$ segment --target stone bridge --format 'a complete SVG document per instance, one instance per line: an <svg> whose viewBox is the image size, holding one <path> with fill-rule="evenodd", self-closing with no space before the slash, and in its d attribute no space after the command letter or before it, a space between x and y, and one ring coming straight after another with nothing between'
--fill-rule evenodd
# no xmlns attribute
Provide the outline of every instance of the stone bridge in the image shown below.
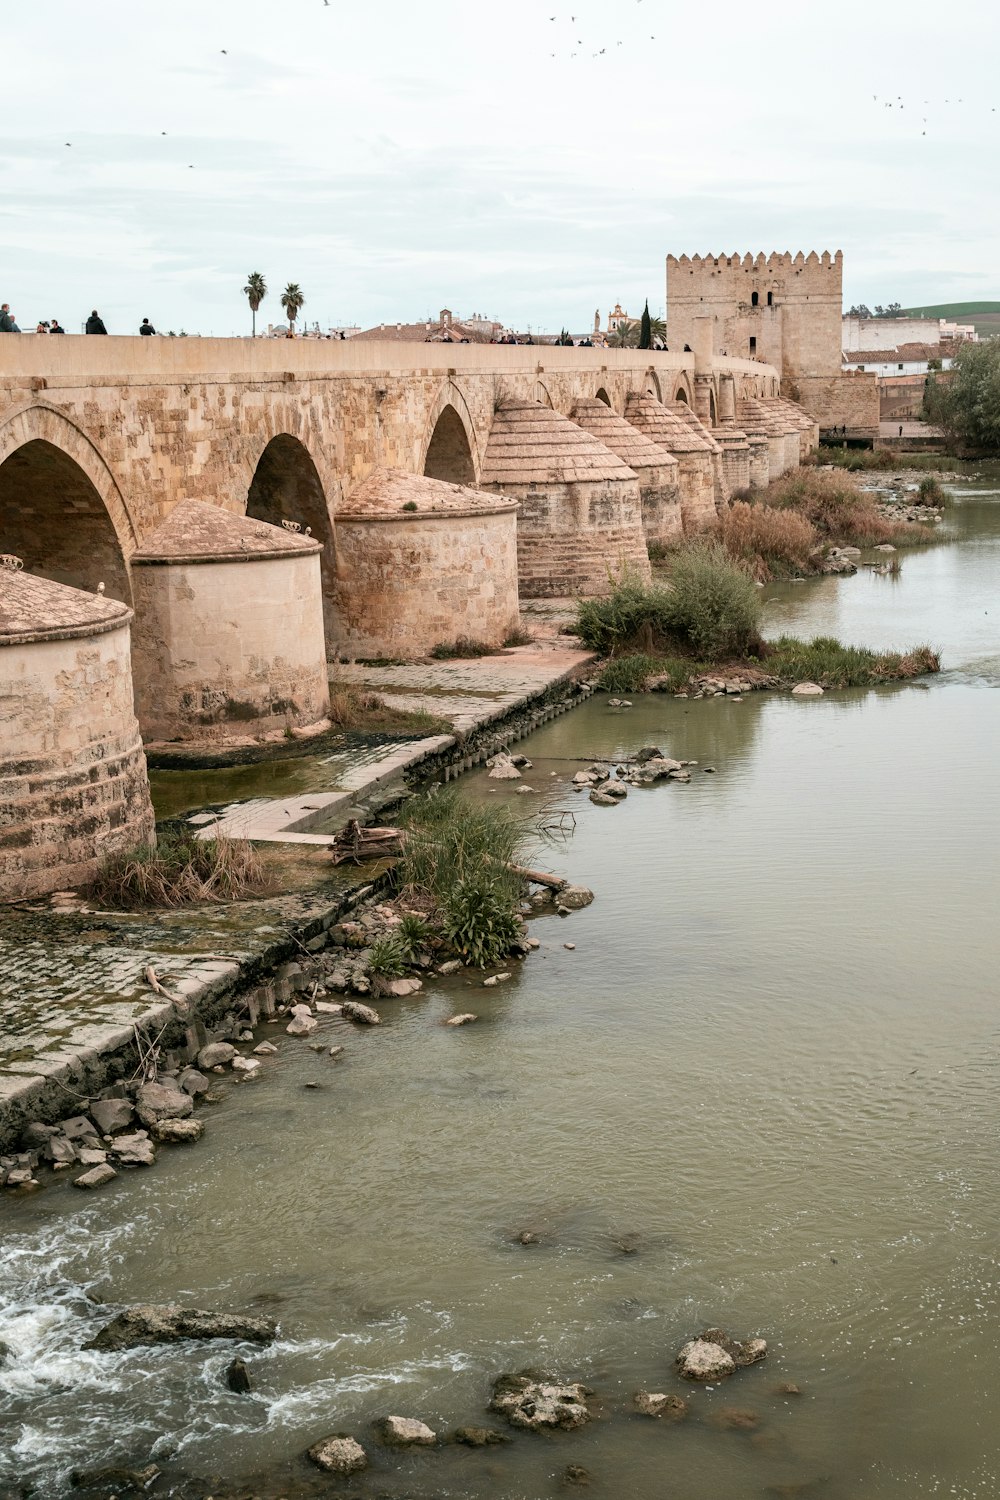
<svg viewBox="0 0 1000 1500"><path fill-rule="evenodd" d="M8 335L0 337L0 551L22 557L26 571L93 591L102 582L108 595L132 605L131 557L180 500L195 499L274 523L293 519L322 543L323 594L328 604L337 591L337 516L352 491L376 469L392 469L477 487L497 406L506 401L535 401L567 417L580 400L599 398L621 416L637 394L686 403L712 429L734 402L779 396L778 372L760 362L714 357L709 350L679 353L528 346L440 345L329 341Z"/></svg>

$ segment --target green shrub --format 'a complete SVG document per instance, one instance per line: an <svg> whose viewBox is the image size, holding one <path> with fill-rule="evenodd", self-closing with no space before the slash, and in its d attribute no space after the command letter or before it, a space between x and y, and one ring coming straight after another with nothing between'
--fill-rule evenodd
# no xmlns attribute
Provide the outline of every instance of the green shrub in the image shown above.
<svg viewBox="0 0 1000 1500"><path fill-rule="evenodd" d="M460 635L453 643L439 643L431 649L430 656L437 660L445 660L457 658L475 658L493 654L496 648L484 642Z"/></svg>
<svg viewBox="0 0 1000 1500"><path fill-rule="evenodd" d="M481 871L478 876L459 881L452 886L442 904L442 934L468 965L481 968L499 962L509 951L521 935L521 924L501 881L490 877Z"/></svg>
<svg viewBox="0 0 1000 1500"><path fill-rule="evenodd" d="M597 686L601 689L613 693L635 693L643 690L646 680L660 670L660 664L657 658L644 654L634 654L611 659L605 665L598 680Z"/></svg>
<svg viewBox="0 0 1000 1500"><path fill-rule="evenodd" d="M407 960L412 963L420 952L426 948L431 935L431 930L427 922L421 917L412 913L408 913L402 917L397 933L400 945Z"/></svg>
<svg viewBox="0 0 1000 1500"><path fill-rule="evenodd" d="M670 589L667 594L668 612L673 634L700 656L710 659L746 655L757 648L762 603L754 583L744 568L731 560L720 542L713 540L692 544L675 554L670 571Z"/></svg>
<svg viewBox="0 0 1000 1500"><path fill-rule="evenodd" d="M576 626L578 634L589 649L606 655L622 647L631 646L648 652L672 639L670 615L669 589L662 586L648 586L627 573L612 589L608 595L579 601Z"/></svg>
<svg viewBox="0 0 1000 1500"><path fill-rule="evenodd" d="M949 503L950 497L938 479L932 475L928 475L920 481L918 489L918 503L930 507L941 507Z"/></svg>

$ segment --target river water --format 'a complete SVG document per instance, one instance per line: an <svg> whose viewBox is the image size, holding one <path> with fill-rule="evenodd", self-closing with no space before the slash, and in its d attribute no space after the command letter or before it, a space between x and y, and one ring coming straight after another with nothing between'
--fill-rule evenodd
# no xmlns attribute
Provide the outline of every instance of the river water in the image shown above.
<svg viewBox="0 0 1000 1500"><path fill-rule="evenodd" d="M596 699L524 741L535 798L477 776L462 783L468 794L575 815L575 830L536 856L597 892L587 911L532 921L543 947L496 991L466 978L429 985L425 999L383 1003L384 1026L359 1032L331 1020L320 1035L348 1049L339 1064L288 1038L260 1081L229 1092L198 1147L163 1150L154 1171L132 1173L91 1199L63 1185L1 1205L0 1334L13 1353L0 1368L0 1485L32 1481L40 1498L66 1495L72 1465L156 1460L167 1473L157 1493L219 1496L257 1475L259 1495L344 1493L301 1460L305 1446L333 1430L357 1432L390 1411L441 1427L480 1421L494 1375L533 1364L587 1382L600 1394L601 1416L584 1431L477 1452L448 1448L399 1459L371 1445L373 1470L346 1486L349 1494L520 1500L566 1494L565 1465L585 1466L594 1500L745 1500L769 1494L837 1500L998 1495L1000 1444L995 1372L1000 1349L1000 1027L997 1004L1000 487L965 485L939 546L904 554L902 574L768 587L767 627L890 647L926 641L942 649L944 672L928 683L800 701L780 694L694 702L652 695L619 712ZM108 1356L79 1348L119 1305L175 1299L198 1306L270 1311L282 1322L279 1343L247 1355L256 1388L243 1398L223 1389L226 1347L191 1345ZM672 1427L628 1414L635 1389L682 1391L671 1364L681 1340L709 1322L769 1340L769 1359L714 1390L688 1388L692 1417ZM568 787L581 759L624 756L646 742L701 763L690 784L634 789L617 809L596 808ZM753 1431L727 1431L718 1412L735 1405L757 1414ZM477 1011L479 1022L455 1031L438 1023L457 1008Z"/></svg>

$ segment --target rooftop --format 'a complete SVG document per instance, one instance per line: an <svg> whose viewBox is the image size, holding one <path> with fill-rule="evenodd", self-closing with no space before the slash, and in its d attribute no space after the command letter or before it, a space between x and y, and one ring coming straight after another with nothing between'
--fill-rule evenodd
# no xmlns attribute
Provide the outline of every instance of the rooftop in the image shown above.
<svg viewBox="0 0 1000 1500"><path fill-rule="evenodd" d="M104 633L124 625L131 617L132 612L124 603L24 572L20 567L0 562L0 645L14 645L33 641L52 640Z"/></svg>
<svg viewBox="0 0 1000 1500"><path fill-rule="evenodd" d="M573 421L539 402L511 400L500 404L495 414L486 450L481 479L483 485L567 483L635 479L634 472L599 440Z"/></svg>
<svg viewBox="0 0 1000 1500"><path fill-rule="evenodd" d="M298 527L289 522L287 529L248 517L236 515L220 506L188 498L176 504L165 521L146 537L132 559L133 564L164 562L186 563L236 561L314 552L320 549L322 543L308 534L298 534Z"/></svg>

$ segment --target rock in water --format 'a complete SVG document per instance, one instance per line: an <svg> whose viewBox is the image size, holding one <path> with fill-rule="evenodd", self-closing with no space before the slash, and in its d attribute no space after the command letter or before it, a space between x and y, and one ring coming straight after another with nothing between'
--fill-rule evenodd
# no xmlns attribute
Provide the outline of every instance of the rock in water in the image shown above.
<svg viewBox="0 0 1000 1500"><path fill-rule="evenodd" d="M378 1426L382 1442L390 1446L433 1446L437 1441L437 1434L420 1420L388 1415Z"/></svg>
<svg viewBox="0 0 1000 1500"><path fill-rule="evenodd" d="M335 1435L319 1441L307 1450L307 1455L312 1462L326 1472L345 1475L365 1469L369 1463L364 1449L353 1437Z"/></svg>
<svg viewBox="0 0 1000 1500"><path fill-rule="evenodd" d="M102 1186L115 1179L117 1174L111 1166L105 1163L94 1167L89 1171L84 1173L74 1181L73 1186L83 1189L93 1189Z"/></svg>
<svg viewBox="0 0 1000 1500"><path fill-rule="evenodd" d="M201 1120L167 1118L153 1125L152 1133L155 1140L162 1143L190 1143L198 1140L204 1135L205 1125Z"/></svg>
<svg viewBox="0 0 1000 1500"><path fill-rule="evenodd" d="M640 1391L636 1393L633 1399L636 1410L645 1415L656 1418L663 1418L670 1422L679 1422L689 1415L689 1405L683 1398L670 1394Z"/></svg>
<svg viewBox="0 0 1000 1500"><path fill-rule="evenodd" d="M498 779L509 780L520 779L521 773L515 766L512 760L508 755L501 753L491 759L489 763L490 767L488 774L490 779Z"/></svg>
<svg viewBox="0 0 1000 1500"><path fill-rule="evenodd" d="M294 1037L305 1037L313 1035L318 1027L318 1020L310 1014L295 1014L285 1028L287 1034Z"/></svg>
<svg viewBox="0 0 1000 1500"><path fill-rule="evenodd" d="M119 1162L124 1165L136 1165L151 1166L155 1159L155 1150L147 1132L139 1131L131 1134L117 1136L111 1149Z"/></svg>
<svg viewBox="0 0 1000 1500"><path fill-rule="evenodd" d="M237 1048L230 1043L219 1042L206 1045L198 1054L198 1068L204 1071L208 1071L215 1067L229 1063L236 1054Z"/></svg>
<svg viewBox="0 0 1000 1500"><path fill-rule="evenodd" d="M731 1375L737 1369L757 1362L766 1356L767 1348L765 1339L758 1338L742 1341L732 1339L722 1329L710 1328L683 1346L676 1358L677 1371L685 1378L698 1381L713 1381Z"/></svg>
<svg viewBox="0 0 1000 1500"><path fill-rule="evenodd" d="M560 1428L570 1430L584 1425L591 1418L585 1399L591 1392L581 1383L561 1383L531 1371L518 1374L506 1374L499 1377L494 1384L490 1408L504 1416L512 1426L533 1430Z"/></svg>
<svg viewBox="0 0 1000 1500"><path fill-rule="evenodd" d="M795 685L792 689L792 696L809 697L822 696L825 690L818 684L811 682L802 682Z"/></svg>
<svg viewBox="0 0 1000 1500"><path fill-rule="evenodd" d="M455 1027L467 1024L476 1021L478 1018L475 1013L459 1013L447 1019L444 1024Z"/></svg>
<svg viewBox="0 0 1000 1500"><path fill-rule="evenodd" d="M188 1339L228 1339L268 1344L277 1336L277 1323L271 1318L181 1308L175 1305L144 1305L140 1304L126 1310L111 1321L83 1348L115 1351L139 1346L172 1343Z"/></svg>
<svg viewBox="0 0 1000 1500"><path fill-rule="evenodd" d="M381 1018L376 1010L359 1002L348 1001L343 1004L343 1012L344 1016L358 1024L369 1025L377 1025L381 1023Z"/></svg>
<svg viewBox="0 0 1000 1500"><path fill-rule="evenodd" d="M492 1428L472 1427L457 1428L453 1435L453 1442L471 1447L484 1447L498 1445L512 1441L508 1436Z"/></svg>
<svg viewBox="0 0 1000 1500"><path fill-rule="evenodd" d="M580 909L592 903L594 899L594 892L582 886L568 885L561 888L557 894L557 900L559 904L571 910Z"/></svg>
<svg viewBox="0 0 1000 1500"><path fill-rule="evenodd" d="M244 1361L239 1358L234 1358L226 1369L226 1383L230 1391L240 1394L248 1393L251 1389L251 1382L248 1369Z"/></svg>

